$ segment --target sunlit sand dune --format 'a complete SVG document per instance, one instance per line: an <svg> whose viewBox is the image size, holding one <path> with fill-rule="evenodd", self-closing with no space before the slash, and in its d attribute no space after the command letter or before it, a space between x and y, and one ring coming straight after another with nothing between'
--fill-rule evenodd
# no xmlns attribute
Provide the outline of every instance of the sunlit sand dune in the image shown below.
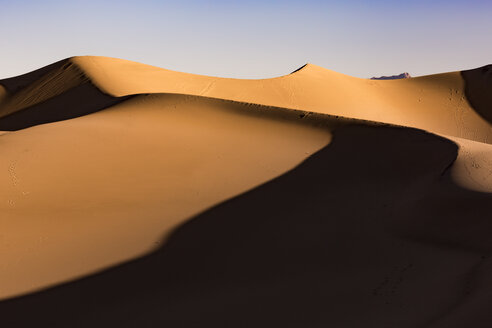
<svg viewBox="0 0 492 328"><path fill-rule="evenodd" d="M0 81L0 299L0 318L11 327L48 326L52 327L135 326L204 327L234 327L236 318L244 318L246 327L317 327L463 327L463 321L475 327L490 327L487 305L492 294L488 283L492 202L492 146L491 111L492 74L487 68L387 81L354 78L309 64L286 76L260 80L227 79L176 72L114 58L85 56L66 59L30 73Z"/></svg>
<svg viewBox="0 0 492 328"><path fill-rule="evenodd" d="M421 128L430 131L485 142L492 141L492 130L490 124L476 113L469 104L465 95L465 82L460 72L455 72L402 80L382 81L355 78L325 69L316 65L308 64L291 74L276 78L261 80L246 80L215 78L175 72L131 62L102 57L77 57L72 60L83 69L102 90L114 96L123 96L136 93L167 92L192 94L274 106L304 110Z"/></svg>
<svg viewBox="0 0 492 328"><path fill-rule="evenodd" d="M171 71L151 66L119 59L104 57L83 56L61 61L41 70L44 75L31 73L20 81L29 85L12 97L2 106L1 117L37 104L70 90L73 95L90 91L72 89L96 87L107 94L117 98L149 93L173 93L195 95L329 114L420 128L429 131L488 143L492 142L492 130L482 105L471 107L470 102L480 103L488 101L488 88L492 82L492 72L481 68L468 73L454 72L408 79L383 81L356 78L334 72L312 64L307 64L291 74L275 78L259 80L247 80L211 77ZM2 83L15 91L19 87L18 77ZM467 85L477 92L468 92L472 99L467 96ZM113 104L110 99L106 106ZM99 105L92 110L105 106Z"/></svg>
<svg viewBox="0 0 492 328"><path fill-rule="evenodd" d="M208 207L284 173L328 143L331 137L329 129L315 119L307 119L300 124L296 113L219 100L167 94L163 95L139 96L105 111L73 120L38 126L1 136L0 156L3 160L0 169L2 227L6 247L2 247L4 261L11 264L0 272L3 296L76 276L129 258L155 247L166 231Z"/></svg>

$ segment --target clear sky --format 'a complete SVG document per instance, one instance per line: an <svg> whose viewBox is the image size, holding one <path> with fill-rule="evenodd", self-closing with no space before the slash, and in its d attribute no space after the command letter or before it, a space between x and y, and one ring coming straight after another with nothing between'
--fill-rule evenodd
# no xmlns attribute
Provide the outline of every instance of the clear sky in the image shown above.
<svg viewBox="0 0 492 328"><path fill-rule="evenodd" d="M436 0L390 1L386 0L294 1L223 1L91 0L80 1L58 0L0 0L0 78L18 75L70 56L79 55L99 55L123 58L174 70L215 76L245 78L267 78L286 74L308 62L346 74L361 77L397 74L406 71L415 76L477 67L492 63L492 0Z"/></svg>

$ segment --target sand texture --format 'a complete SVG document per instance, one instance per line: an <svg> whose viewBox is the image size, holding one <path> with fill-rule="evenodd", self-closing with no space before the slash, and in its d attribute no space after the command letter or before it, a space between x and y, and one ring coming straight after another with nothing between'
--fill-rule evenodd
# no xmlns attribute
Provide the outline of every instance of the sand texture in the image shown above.
<svg viewBox="0 0 492 328"><path fill-rule="evenodd" d="M492 327L492 261L492 69L488 66L472 70L393 80L372 80L351 77L310 64L278 78L251 80L211 77L177 72L120 59L87 56L69 58L21 76L0 80L0 322L7 327L394 327Z"/></svg>

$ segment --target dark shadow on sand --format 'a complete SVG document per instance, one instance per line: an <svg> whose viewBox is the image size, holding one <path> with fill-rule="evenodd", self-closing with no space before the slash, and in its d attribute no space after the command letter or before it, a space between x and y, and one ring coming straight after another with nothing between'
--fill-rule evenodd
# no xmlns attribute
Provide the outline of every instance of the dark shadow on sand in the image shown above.
<svg viewBox="0 0 492 328"><path fill-rule="evenodd" d="M22 129L37 125L61 121L87 115L104 109L117 104L130 98L132 96L120 97L113 97L103 93L90 83L84 83L69 90L48 100L28 108L13 113L4 117L0 118L0 131L13 131Z"/></svg>
<svg viewBox="0 0 492 328"><path fill-rule="evenodd" d="M38 69L25 74L13 77L0 80L0 84L6 89L9 94L13 94L28 86L30 84L44 76L52 71L60 68L65 65L69 65L69 59L64 59L59 61Z"/></svg>
<svg viewBox="0 0 492 328"><path fill-rule="evenodd" d="M488 65L480 68L470 70L462 71L461 74L465 82L465 94L469 103L475 110L481 116L490 123L492 124L492 65Z"/></svg>
<svg viewBox="0 0 492 328"><path fill-rule="evenodd" d="M61 121L70 119L90 114L104 109L117 104L130 98L132 96L120 97L113 97L104 93L95 86L91 82L87 81L67 90L64 92L37 104L12 113L6 116L0 118L0 131L13 131L27 128L36 125ZM69 59L65 59L26 74L6 79L0 80L0 84L7 90L8 94L13 95L51 73L60 70L66 70L71 64Z"/></svg>
<svg viewBox="0 0 492 328"><path fill-rule="evenodd" d="M66 120L90 114L107 108L128 99L133 96L115 97L105 94L89 81L86 81L46 100L29 107L20 110L0 118L0 131L14 131L42 124ZM65 59L29 73L11 78L0 80L0 84L7 90L8 94L13 95L51 73L60 70L66 70L71 64L69 59Z"/></svg>
<svg viewBox="0 0 492 328"><path fill-rule="evenodd" d="M212 208L178 228L163 247L149 255L98 274L31 295L0 302L0 321L3 327L225 327L295 327L376 328L453 327L492 327L492 312L487 304L477 309L483 315L478 322L472 317L465 323L454 320L455 325L440 325L442 320L457 313L473 294L482 264L487 261L492 244L492 195L460 189L450 181L447 170L457 156L457 146L448 140L415 129L353 125L336 129L332 143L292 171L253 190Z"/></svg>

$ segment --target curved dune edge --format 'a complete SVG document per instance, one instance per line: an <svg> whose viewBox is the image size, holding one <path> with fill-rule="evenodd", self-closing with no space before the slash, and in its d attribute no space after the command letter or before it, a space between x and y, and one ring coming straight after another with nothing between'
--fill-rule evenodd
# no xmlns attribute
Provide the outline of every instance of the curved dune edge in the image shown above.
<svg viewBox="0 0 492 328"><path fill-rule="evenodd" d="M208 210L179 227L162 247L148 256L83 279L44 291L0 303L0 314L4 324L14 326L87 327L104 326L133 327L148 323L153 326L188 327L231 327L240 320L244 327L298 327L305 326L431 328L467 327L488 328L492 319L489 306L492 295L490 280L492 270L490 258L492 225L488 214L492 209L492 195L462 189L451 183L449 167L457 157L458 147L449 140L420 130L398 127L343 124L334 128L332 142L290 172Z"/></svg>
<svg viewBox="0 0 492 328"><path fill-rule="evenodd" d="M459 138L455 137L443 136L455 142L459 147L458 157L451 167L451 177L456 184L467 189L482 192L492 193L492 145Z"/></svg>
<svg viewBox="0 0 492 328"><path fill-rule="evenodd" d="M136 97L104 111L66 121L42 125L5 134L0 137L0 186L2 246L0 250L3 263L9 263L0 272L0 297L10 297L79 277L139 256L160 245L163 235L185 220L207 208L281 175L327 144L331 139L330 127L343 123L342 119L326 119L314 114L301 117L298 112L185 95L150 95Z"/></svg>

